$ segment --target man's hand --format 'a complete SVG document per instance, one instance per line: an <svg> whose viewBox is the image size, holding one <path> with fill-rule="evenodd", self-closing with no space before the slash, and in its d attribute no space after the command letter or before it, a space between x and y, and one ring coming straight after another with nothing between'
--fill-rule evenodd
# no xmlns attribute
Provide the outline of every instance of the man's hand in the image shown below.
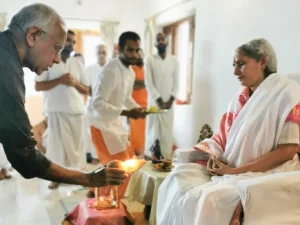
<svg viewBox="0 0 300 225"><path fill-rule="evenodd" d="M61 83L67 86L75 86L77 85L77 81L76 80L70 73L65 73L67 74L62 75L60 79L61 79Z"/></svg>
<svg viewBox="0 0 300 225"><path fill-rule="evenodd" d="M170 109L172 106L175 98L172 96L171 96L168 102L165 103L164 106L165 109Z"/></svg>
<svg viewBox="0 0 300 225"><path fill-rule="evenodd" d="M129 110L123 110L121 114L121 115L126 116L133 119L145 118L147 114L146 113L145 109L143 108L134 108L136 109L132 109L128 111Z"/></svg>
<svg viewBox="0 0 300 225"><path fill-rule="evenodd" d="M92 187L100 187L110 185L119 185L123 183L128 176L125 172L126 171L118 169L110 168L101 168L89 174L88 173L89 186Z"/></svg>
<svg viewBox="0 0 300 225"><path fill-rule="evenodd" d="M159 108L161 109L165 109L165 104L162 99L163 98L158 98L156 101Z"/></svg>

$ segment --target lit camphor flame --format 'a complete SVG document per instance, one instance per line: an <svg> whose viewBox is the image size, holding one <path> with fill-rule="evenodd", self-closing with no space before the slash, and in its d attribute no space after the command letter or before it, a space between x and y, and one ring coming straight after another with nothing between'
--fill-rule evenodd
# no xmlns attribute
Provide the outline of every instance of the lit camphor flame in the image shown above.
<svg viewBox="0 0 300 225"><path fill-rule="evenodd" d="M132 173L136 171L142 167L145 163L146 161L143 159L132 159L128 160L124 162L123 163L124 170L128 173Z"/></svg>
<svg viewBox="0 0 300 225"><path fill-rule="evenodd" d="M126 161L123 163L124 168L126 172L130 173L134 172L137 168L137 160L135 159L131 159Z"/></svg>

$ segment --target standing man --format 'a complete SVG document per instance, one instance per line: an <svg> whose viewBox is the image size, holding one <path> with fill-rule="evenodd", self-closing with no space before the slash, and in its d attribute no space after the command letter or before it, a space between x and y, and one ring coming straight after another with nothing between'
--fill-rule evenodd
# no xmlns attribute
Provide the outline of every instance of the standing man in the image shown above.
<svg viewBox="0 0 300 225"><path fill-rule="evenodd" d="M65 43L66 37L66 31L65 24L61 17L51 8L43 4L34 4L22 8L12 19L6 31L0 33L0 136L0 143L2 143L5 153L12 166L26 179L36 177L56 182L82 185L92 187L96 187L123 183L124 179L126 178L125 171L107 168L103 168L99 170L89 173L85 173L80 171L63 167L51 161L42 153L35 149L36 141L32 138L30 122L24 106L25 96L25 89L23 67L27 67L39 75L49 67L56 63L60 63L60 53Z"/></svg>
<svg viewBox="0 0 300 225"><path fill-rule="evenodd" d="M128 134L122 124L122 115L134 119L145 118L145 111L133 100L131 95L135 79L135 76L131 66L137 63L140 47L140 37L135 32L124 32L119 39L119 57L109 62L105 67L99 78L88 111L91 125L91 133L93 142L101 164L104 165L114 159L116 159L124 161L133 157L132 151L129 147L128 138ZM124 195L126 189L126 185L120 185L120 196Z"/></svg>
<svg viewBox="0 0 300 225"><path fill-rule="evenodd" d="M178 88L179 64L175 56L167 54L167 48L168 42L166 37L163 33L156 34L156 46L158 53L149 58L146 63L146 85L149 96L148 101L148 106L156 106L160 109L168 109L168 113L155 114L148 116L146 126L146 147L147 155L156 160L151 149L159 143L162 156L167 159L172 158L173 132L173 105L177 92Z"/></svg>
<svg viewBox="0 0 300 225"><path fill-rule="evenodd" d="M97 83L97 79L100 75L102 72L104 67L108 62L107 56L108 54L107 50L107 46L103 44L101 44L97 46L97 62L94 64L86 68L86 71L90 81L91 86L90 87L90 96L92 96L95 91L95 84ZM84 138L84 144L87 156L87 161L88 163L92 163L95 161L94 156L96 153L94 146L91 139L90 128L88 117L86 114L85 119L85 128L86 130ZM88 108L91 103L91 97L88 102Z"/></svg>
<svg viewBox="0 0 300 225"><path fill-rule="evenodd" d="M147 92L144 79L145 79L144 74L144 56L142 51L140 51L139 58L136 64L132 66L132 68L135 73L135 80L132 95L133 99L142 107L146 108L147 106ZM142 156L144 155L145 147L145 137L146 123L146 119L144 118L143 118L135 120L136 119L130 119L130 144L132 149L135 153L138 156Z"/></svg>
<svg viewBox="0 0 300 225"><path fill-rule="evenodd" d="M47 149L46 155L52 160L58 162L62 165L69 167L80 169L84 169L86 163L84 148L84 141L83 137L84 133L84 113L85 109L84 102L84 95L88 95L89 91L89 85L88 78L82 63L75 58L69 56L73 51L76 41L75 32L68 30L64 48L61 53L61 62L55 65L46 72L41 75L36 77L36 91L44 91L44 109L48 119L48 126ZM49 186L50 189L54 189L58 187L58 183L52 182Z"/></svg>
<svg viewBox="0 0 300 225"><path fill-rule="evenodd" d="M97 61L96 63L92 65L87 67L86 70L90 81L91 87L91 93L92 95L95 91L95 85L100 74L103 70L104 66L108 63L108 58L107 46L103 44L101 44L97 46Z"/></svg>

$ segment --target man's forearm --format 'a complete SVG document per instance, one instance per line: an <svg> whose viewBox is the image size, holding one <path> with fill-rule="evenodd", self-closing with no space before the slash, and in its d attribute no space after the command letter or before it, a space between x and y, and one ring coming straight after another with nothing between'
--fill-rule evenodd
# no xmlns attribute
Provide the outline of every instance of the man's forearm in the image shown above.
<svg viewBox="0 0 300 225"><path fill-rule="evenodd" d="M134 86L134 90L139 90L145 88L146 88L144 80L135 80Z"/></svg>
<svg viewBox="0 0 300 225"><path fill-rule="evenodd" d="M78 82L74 85L74 86L78 92L84 95L89 95L90 93L90 87L83 85Z"/></svg>
<svg viewBox="0 0 300 225"><path fill-rule="evenodd" d="M61 80L62 79L59 78L49 81L36 82L35 87L36 91L46 91L51 89L55 87L60 84L61 84Z"/></svg>
<svg viewBox="0 0 300 225"><path fill-rule="evenodd" d="M59 183L73 184L85 186L89 186L90 184L88 176L88 174L72 169L66 168L52 162L50 167L42 174L38 177L46 180L53 181Z"/></svg>

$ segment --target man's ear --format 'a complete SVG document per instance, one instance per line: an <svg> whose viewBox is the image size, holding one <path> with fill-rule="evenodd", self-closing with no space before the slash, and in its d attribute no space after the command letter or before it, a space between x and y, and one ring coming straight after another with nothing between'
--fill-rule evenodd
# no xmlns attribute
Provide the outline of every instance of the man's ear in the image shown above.
<svg viewBox="0 0 300 225"><path fill-rule="evenodd" d="M35 43L36 45L36 40L37 36L39 36L42 34L42 30L36 27L30 27L27 32L26 38L28 46L30 47L34 47Z"/></svg>

